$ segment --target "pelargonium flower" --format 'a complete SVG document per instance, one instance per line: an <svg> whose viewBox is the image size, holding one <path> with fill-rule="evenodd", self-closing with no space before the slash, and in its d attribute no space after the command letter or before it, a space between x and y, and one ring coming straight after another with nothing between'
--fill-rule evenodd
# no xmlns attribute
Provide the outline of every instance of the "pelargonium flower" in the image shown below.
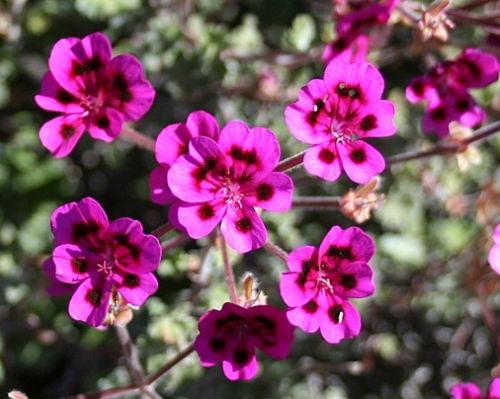
<svg viewBox="0 0 500 399"><path fill-rule="evenodd" d="M258 365L255 353L255 347L275 359L283 359L288 356L293 340L293 328L288 321L284 312L270 305L259 305L247 308L231 303L225 303L221 310L210 310L202 316L199 322L199 334L194 342L194 346L200 358L202 366L211 367L222 362L223 371L226 377L231 380L248 380L254 378L258 371Z"/></svg>
<svg viewBox="0 0 500 399"><path fill-rule="evenodd" d="M177 199L170 190L167 180L167 173L173 163L181 156L187 154L190 140L194 137L205 136L217 141L219 136L219 126L214 116L207 112L201 110L190 113L187 118L186 123L176 123L168 125L161 131L156 140L155 153L159 166L154 169L150 175L149 180L151 191L151 199L153 203L161 205L167 205L173 203Z"/></svg>
<svg viewBox="0 0 500 399"><path fill-rule="evenodd" d="M231 121L223 128L217 141L205 136L193 137L189 144L188 154L178 158L167 173L168 184L173 194L182 201L176 208L176 219L183 226L189 236L196 239L206 236L220 223L222 233L230 246L241 253L260 248L267 240L267 231L255 207L271 211L285 211L290 208L293 185L292 181L285 173L273 172L280 158L280 149L279 144L273 132L264 128L249 129L242 121Z"/></svg>
<svg viewBox="0 0 500 399"><path fill-rule="evenodd" d="M329 181L334 181L339 178L343 169L353 182L365 184L385 169L385 161L382 155L363 139L374 137L383 137L393 135L396 131L394 120L395 109L392 102L380 99L384 88L384 81L378 70L366 62L349 64L339 60L333 60L326 68L323 79L312 79L299 93L299 100L285 108L285 121L292 134L299 140L313 146L305 152L304 165L308 172Z"/></svg>
<svg viewBox="0 0 500 399"><path fill-rule="evenodd" d="M358 227L351 227L345 230L335 225L327 234L320 245L319 249L313 246L305 246L296 249L289 254L288 261L289 272L282 273L280 284L280 292L284 301L290 308L287 313L288 320L294 325L306 332L313 333L319 329L324 339L330 343L337 343L346 338L353 338L359 334L361 327L361 319L355 307L350 303L349 298L359 298L368 296L373 294L374 288L372 281L372 270L368 262L373 256L375 249L374 241Z"/></svg>
<svg viewBox="0 0 500 399"><path fill-rule="evenodd" d="M492 236L494 243L493 247L490 250L488 258L489 263L493 270L498 274L500 274L500 224L498 224L495 229Z"/></svg>
<svg viewBox="0 0 500 399"><path fill-rule="evenodd" d="M35 96L36 103L45 110L63 114L45 123L40 130L40 138L44 147L57 157L66 157L71 151L86 130L93 139L111 142L120 134L124 122L138 120L149 110L155 95L155 91L149 82L144 79L141 63L134 57L126 54L112 57L111 43L103 33L93 33L81 39L72 37L59 40L52 49L49 59L49 70L43 78L40 93Z"/></svg>
<svg viewBox="0 0 500 399"><path fill-rule="evenodd" d="M361 62L366 61L372 36L371 31L373 27L385 25L388 21L392 11L400 0L378 1L380 0L356 1L335 0L335 11L333 17L336 22L336 37L334 41L328 44L323 52L322 57L323 62L327 63L334 59L339 59L348 62Z"/></svg>
<svg viewBox="0 0 500 399"><path fill-rule="evenodd" d="M494 378L490 384L488 391L485 396L482 396L480 388L474 383L466 383L458 384L452 387L450 391L451 397L453 399L500 399L500 378Z"/></svg>
<svg viewBox="0 0 500 399"><path fill-rule="evenodd" d="M479 107L467 90L485 87L498 80L499 68L498 60L493 55L477 49L470 48L464 50L460 56L454 61L446 61L432 68L427 74L413 79L406 89L406 96L409 102L414 103L425 101L427 105L422 122L422 131L430 133L435 133L440 139L449 135L449 123L457 120L462 126L474 127L480 124L486 117L484 110Z"/></svg>
<svg viewBox="0 0 500 399"><path fill-rule="evenodd" d="M51 228L55 239L54 248L51 258L44 263L44 269L51 280L48 292L55 295L68 292L72 294L68 310L71 317L76 320L83 321L94 327L102 326L108 316L112 316L116 306L124 302L137 306L142 305L148 297L156 291L158 284L152 272L159 267L162 249L158 240L154 235L144 234L142 226L139 221L124 217L109 222L106 214L98 202L87 196L78 202L72 202L58 207L51 216Z"/></svg>

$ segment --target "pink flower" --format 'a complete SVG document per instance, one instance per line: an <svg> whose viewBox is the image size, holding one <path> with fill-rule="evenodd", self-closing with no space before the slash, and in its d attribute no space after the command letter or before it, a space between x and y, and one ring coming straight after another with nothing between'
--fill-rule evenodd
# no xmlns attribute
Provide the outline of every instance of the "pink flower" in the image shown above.
<svg viewBox="0 0 500 399"><path fill-rule="evenodd" d="M158 284L152 272L158 268L161 257L161 247L157 238L143 233L142 225L138 221L128 218L119 218L110 223L103 209L94 199L87 197L77 202L72 202L58 207L53 213L51 219L51 227L55 240L55 246L51 258L45 262L44 268L52 282L47 291L54 295L72 292L72 297L69 304L69 314L73 319L83 321L94 327L102 326L108 314L113 312L113 306L122 300L132 305L139 306L156 291Z"/></svg>
<svg viewBox="0 0 500 399"><path fill-rule="evenodd" d="M500 274L500 225L499 223L496 227L492 236L494 243L494 244L489 253L488 260L493 270L498 274Z"/></svg>
<svg viewBox="0 0 500 399"><path fill-rule="evenodd" d="M409 102L416 103L423 101L427 102L427 108L422 123L422 131L427 132L434 132L440 139L449 135L449 123L457 120L462 126L471 127L479 125L485 118L486 114L476 103L467 90L485 87L498 80L499 66L495 57L478 49L469 48L463 51L461 55L454 61L446 61L431 69L426 75L415 78L406 89L406 96Z"/></svg>
<svg viewBox="0 0 500 399"><path fill-rule="evenodd" d="M222 129L218 142L209 137L199 136L191 139L187 155L182 156L171 166L167 177L169 186L173 194L182 201L176 208L176 218L190 237L197 239L206 236L220 223L222 233L231 247L242 253L259 248L267 241L267 231L255 207L271 211L285 211L290 208L293 185L292 181L286 174L273 171L278 163L280 156L279 144L273 132L264 128L249 129L242 121L231 121Z"/></svg>
<svg viewBox="0 0 500 399"><path fill-rule="evenodd" d="M452 387L450 391L451 397L453 399L500 399L500 378L496 378L492 380L487 393L486 396L482 396L480 388L476 384L472 383L466 383L458 384Z"/></svg>
<svg viewBox="0 0 500 399"><path fill-rule="evenodd" d="M323 62L327 65L331 60L336 59L350 63L365 62L369 49L369 37L363 34L352 37L346 37L340 36L335 40L326 45L321 57Z"/></svg>
<svg viewBox="0 0 500 399"><path fill-rule="evenodd" d="M305 153L304 166L308 172L329 181L334 181L339 178L343 169L353 182L365 184L385 169L385 160L379 152L363 139L371 137L383 137L393 135L396 131L394 121L395 106L389 101L380 99L384 88L384 80L376 68L366 62L349 64L339 60L333 60L326 68L323 79L312 79L299 93L299 100L285 108L285 121L292 134L299 140L313 146Z"/></svg>
<svg viewBox="0 0 500 399"><path fill-rule="evenodd" d="M173 203L177 199L171 192L167 182L167 173L170 168L180 156L187 154L190 141L194 137L205 136L217 141L219 136L219 126L214 116L207 112L201 110L190 113L187 118L186 123L177 123L166 126L160 133L156 141L155 153L156 159L160 166L154 169L149 178L149 182L151 190L151 199L154 204L165 205Z"/></svg>
<svg viewBox="0 0 500 399"><path fill-rule="evenodd" d="M283 359L288 356L293 340L293 328L282 311L270 305L260 305L247 308L231 303L225 303L221 310L210 310L202 316L199 322L199 334L194 342L195 349L198 353L202 366L211 367L222 362L222 366L225 376L231 380L248 380L254 378L258 371L258 365L255 354L255 346L274 359Z"/></svg>
<svg viewBox="0 0 500 399"><path fill-rule="evenodd" d="M65 157L71 152L82 135L87 130L92 138L108 142L113 141L120 133L124 122L139 120L149 109L156 94L150 83L144 79L142 67L139 61L131 55L111 56L111 43L102 33L93 33L81 39L72 37L59 40L53 47L49 60L49 71L44 76L40 93L35 98L36 103L45 110L63 114L45 123L40 130L40 138L44 147L57 157Z"/></svg>
<svg viewBox="0 0 500 399"><path fill-rule="evenodd" d="M361 319L355 307L349 302L349 298L358 298L372 295L374 288L372 281L372 270L368 262L374 254L375 248L373 240L359 228L353 227L343 230L338 226L334 226L324 238L319 248L311 246L300 247L289 254L288 261L289 272L282 273L280 284L280 292L285 303L291 308L287 313L288 320L294 325L309 333L315 332L319 329L324 339L330 343L338 343L343 339L357 336L361 328Z"/></svg>

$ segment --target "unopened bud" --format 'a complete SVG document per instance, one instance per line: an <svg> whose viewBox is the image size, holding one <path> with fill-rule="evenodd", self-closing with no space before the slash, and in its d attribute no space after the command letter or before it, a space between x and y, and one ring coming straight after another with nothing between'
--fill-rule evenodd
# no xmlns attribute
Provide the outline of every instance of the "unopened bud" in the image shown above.
<svg viewBox="0 0 500 399"><path fill-rule="evenodd" d="M350 190L345 194L342 197L340 201L340 208L342 213L346 216L352 219L357 223L362 223L370 219L371 211L378 208L384 198L384 195L376 193L380 182L380 178L376 177L366 184L359 186L354 190Z"/></svg>

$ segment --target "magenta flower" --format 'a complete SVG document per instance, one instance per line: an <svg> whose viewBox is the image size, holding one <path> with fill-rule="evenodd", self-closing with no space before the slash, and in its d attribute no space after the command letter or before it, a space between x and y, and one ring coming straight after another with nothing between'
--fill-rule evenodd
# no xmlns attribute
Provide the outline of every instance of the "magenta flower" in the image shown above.
<svg viewBox="0 0 500 399"><path fill-rule="evenodd" d="M52 49L49 61L49 71L44 76L40 93L35 98L36 103L45 110L63 114L45 123L40 130L40 138L44 147L57 157L65 157L71 152L84 132L88 131L92 138L108 142L113 141L120 133L124 122L139 120L149 109L156 94L150 83L144 79L142 67L139 61L131 55L111 56L111 45L107 37L100 33L93 33L81 39L72 37L59 40Z"/></svg>
<svg viewBox="0 0 500 399"><path fill-rule="evenodd" d="M273 132L263 128L249 129L242 121L231 121L222 129L218 142L209 137L203 136L191 138L188 154L177 159L168 172L168 184L173 194L182 201L176 208L176 217L189 236L196 239L206 236L220 223L222 233L231 247L242 253L259 248L267 241L267 231L255 207L271 211L285 211L290 208L293 185L292 181L286 174L273 171L278 163L280 156L279 144Z"/></svg>
<svg viewBox="0 0 500 399"><path fill-rule="evenodd" d="M301 247L291 252L288 258L288 266L290 271L282 274L280 282L280 292L285 303L291 308L287 313L288 321L306 332L313 333L319 329L324 339L330 343L337 343L346 338L353 338L359 334L361 327L361 319L355 307L349 302L349 298L356 298L365 297L373 294L374 288L372 281L372 270L368 262L374 254L375 248L373 240L359 228L353 227L343 230L338 226L334 226L324 238L319 248L308 246Z"/></svg>
<svg viewBox="0 0 500 399"><path fill-rule="evenodd" d="M299 93L299 100L285 108L285 121L292 134L299 140L313 146L305 152L304 165L308 172L329 181L334 181L338 179L343 169L353 182L364 184L385 169L385 161L382 155L363 139L371 137L383 137L393 135L396 131L394 121L395 106L389 101L380 99L384 88L384 81L378 70L367 62L350 64L335 59L326 68L323 79L312 79Z"/></svg>
<svg viewBox="0 0 500 399"><path fill-rule="evenodd" d="M288 356L293 340L293 328L288 321L283 311L269 305L260 305L247 308L231 303L225 303L221 310L210 310L202 316L199 322L199 334L195 341L194 346L200 358L202 366L211 367L222 362L223 371L226 377L231 380L248 380L254 378L258 371L258 365L255 354L255 346L274 359L283 359Z"/></svg>
<svg viewBox="0 0 500 399"><path fill-rule="evenodd" d="M177 123L166 126L160 133L156 140L155 153L156 159L160 166L154 169L149 178L149 182L151 190L151 199L154 204L165 205L173 203L177 199L171 192L167 182L167 173L170 168L180 156L187 154L190 140L194 137L205 136L217 141L219 136L219 126L214 116L207 112L201 110L190 113L187 118L186 123Z"/></svg>
<svg viewBox="0 0 500 399"><path fill-rule="evenodd" d="M488 260L490 265L494 271L498 274L500 274L500 224L498 224L495 229L493 234L492 237L494 244L489 253Z"/></svg>
<svg viewBox="0 0 500 399"><path fill-rule="evenodd" d="M334 59L340 60L351 63L365 62L369 49L369 37L363 34L360 34L352 37L345 37L341 36L326 45L321 57L322 61L327 64Z"/></svg>
<svg viewBox="0 0 500 399"><path fill-rule="evenodd" d="M458 121L462 126L474 127L480 124L486 117L484 110L479 107L468 91L470 89L486 87L498 79L499 65L495 57L478 49L469 48L463 51L461 55L454 61L446 61L431 69L426 75L415 78L406 89L406 96L409 102L414 103L425 101L427 106L422 122L422 131L430 133L434 133L440 138L449 136L449 122Z"/></svg>
<svg viewBox="0 0 500 399"><path fill-rule="evenodd" d="M122 300L134 306L141 306L146 299L156 291L158 284L152 272L158 268L161 257L161 247L157 237L143 233L141 222L128 218L119 218L110 223L103 209L94 199L88 197L76 202L72 202L59 207L52 213L51 226L55 241L52 257L44 263L44 269L51 280L48 293L55 295L71 292L72 296L69 305L69 314L73 319L85 322L94 327L101 326L118 302L117 295Z"/></svg>
<svg viewBox="0 0 500 399"><path fill-rule="evenodd" d="M473 383L466 383L458 384L452 387L450 391L451 397L453 399L500 399L500 378L494 378L490 384L487 394L484 396L481 395L481 391L479 387Z"/></svg>

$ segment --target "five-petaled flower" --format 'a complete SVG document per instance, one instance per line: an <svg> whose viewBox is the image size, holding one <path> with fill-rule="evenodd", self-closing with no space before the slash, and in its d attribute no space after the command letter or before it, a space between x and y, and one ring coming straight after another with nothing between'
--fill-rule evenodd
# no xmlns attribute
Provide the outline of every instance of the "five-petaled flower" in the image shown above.
<svg viewBox="0 0 500 399"><path fill-rule="evenodd" d="M36 102L43 109L64 114L45 123L40 130L40 138L43 145L56 157L65 157L71 152L86 129L92 138L108 142L113 141L120 133L124 122L138 120L148 111L156 93L150 83L144 79L142 67L139 61L131 55L119 55L112 58L110 41L101 33L93 33L81 39L72 37L59 40L53 47L49 60L49 70L43 78L40 93L34 97Z"/></svg>
<svg viewBox="0 0 500 399"><path fill-rule="evenodd" d="M324 339L330 343L338 343L343 339L357 336L361 328L361 319L355 307L350 303L348 298L357 298L369 296L373 293L372 270L368 262L374 254L375 247L372 239L359 228L353 227L343 230L338 226L334 226L324 238L319 248L312 246L305 246L296 249L289 254L288 261L289 272L282 273L280 284L280 292L285 303L291 308L287 313L287 317L292 324L309 333L315 332L319 329Z"/></svg>
<svg viewBox="0 0 500 399"><path fill-rule="evenodd" d="M202 316L199 322L199 334L194 342L195 349L198 353L201 363L205 367L211 367L221 362L225 376L231 380L248 380L254 378L258 371L258 365L255 354L255 346L274 359L283 359L288 356L293 340L293 328L288 321L284 312L270 305L259 305L247 308L231 303L225 303L221 310L210 310Z"/></svg>
<svg viewBox="0 0 500 399"><path fill-rule="evenodd" d="M169 220L176 227L182 229L176 219L177 207L180 202L180 200L172 194L167 181L167 174L170 168L179 157L187 154L190 142L193 137L205 136L217 141L219 137L219 127L217 121L214 116L207 112L200 110L189 114L185 123L176 123L168 125L161 131L156 140L155 149L155 153L156 159L159 164L152 172L149 177L150 193L152 202L161 205L170 205Z"/></svg>
<svg viewBox="0 0 500 399"><path fill-rule="evenodd" d="M206 236L220 223L222 233L231 247L242 253L262 247L267 240L267 230L255 207L271 211L286 211L290 208L293 188L292 180L285 173L273 172L280 158L280 149L279 144L273 132L267 129L258 127L250 129L242 121L231 121L222 129L218 141L206 136L195 137L190 140L188 154L181 156L169 169L167 178L170 189L175 196L182 201L175 207L176 219L185 229L189 236L196 239Z"/></svg>
<svg viewBox="0 0 500 399"><path fill-rule="evenodd" d="M304 165L308 172L329 181L337 181L343 169L353 182L365 184L385 169L385 161L382 155L363 139L371 137L383 137L393 135L396 131L394 121L395 106L389 101L380 99L384 88L384 81L378 70L367 62L349 64L335 59L326 68L323 79L312 79L299 93L299 100L285 108L285 117L286 123L292 134L299 140L313 146L305 152Z"/></svg>
<svg viewBox="0 0 500 399"><path fill-rule="evenodd" d="M480 388L476 384L472 383L464 383L458 384L454 386L450 389L451 399L500 399L500 378L494 378L491 382L488 391L485 396L482 395Z"/></svg>
<svg viewBox="0 0 500 399"><path fill-rule="evenodd" d="M490 265L493 270L498 274L500 274L500 224L498 224L495 229L492 236L494 243L493 247L490 249L488 259Z"/></svg>
<svg viewBox="0 0 500 399"><path fill-rule="evenodd" d="M76 320L83 321L94 327L102 326L108 316L113 317L124 302L136 306L142 305L146 299L156 291L158 284L152 272L158 268L161 257L161 247L157 237L143 233L141 222L125 217L109 222L105 212L94 199L87 197L77 202L72 202L58 207L53 213L51 219L51 227L55 240L52 256L44 265L44 269L48 274L51 281L48 292L52 294L72 293L68 310L71 317Z"/></svg>
<svg viewBox="0 0 500 399"><path fill-rule="evenodd" d="M479 125L486 117L485 111L478 106L467 90L485 87L497 80L499 73L499 65L495 56L477 49L470 48L464 50L460 56L454 61L446 61L434 67L426 74L413 79L406 89L406 97L412 104L426 100L427 104L422 123L422 131L430 133L435 133L437 137L442 138L449 135L449 123L457 120L462 126L471 127Z"/></svg>

